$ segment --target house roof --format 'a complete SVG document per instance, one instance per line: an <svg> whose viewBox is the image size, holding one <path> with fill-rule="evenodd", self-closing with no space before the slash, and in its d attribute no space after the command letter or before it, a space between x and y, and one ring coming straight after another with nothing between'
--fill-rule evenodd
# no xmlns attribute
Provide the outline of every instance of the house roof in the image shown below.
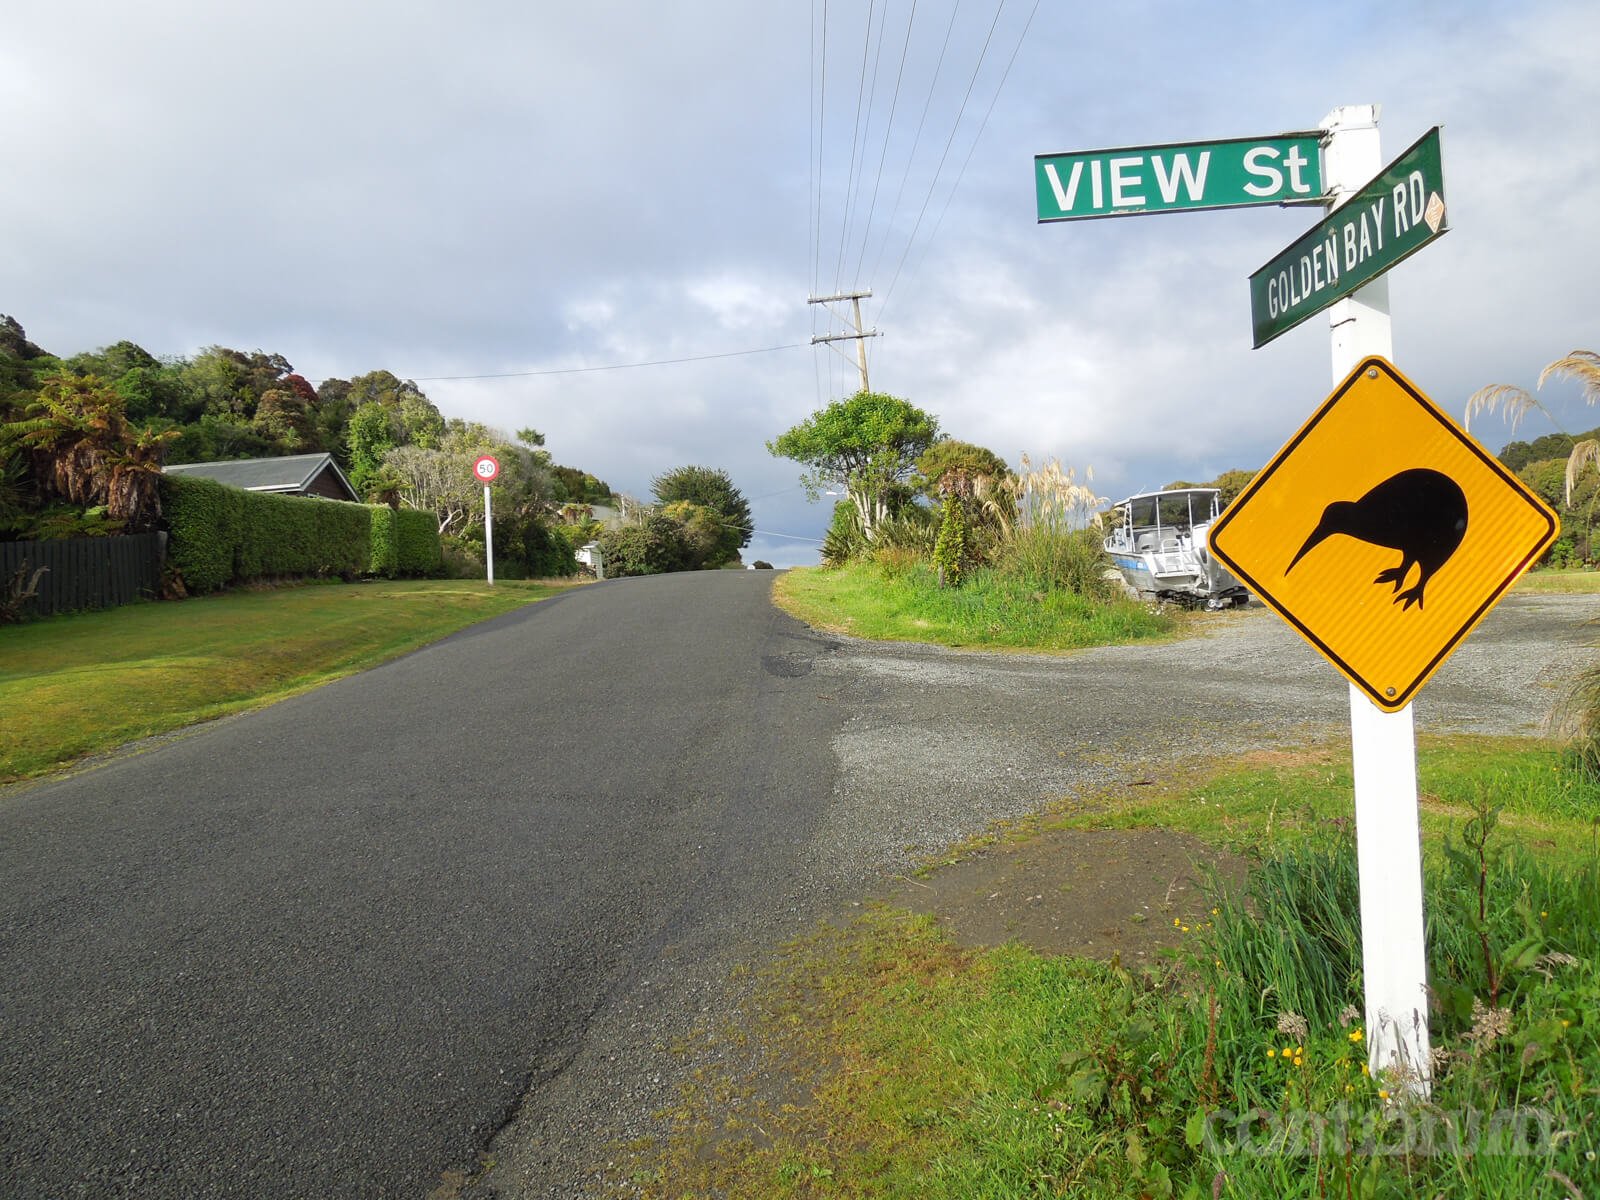
<svg viewBox="0 0 1600 1200"><path fill-rule="evenodd" d="M169 465L164 468L165 473L197 476L252 491L271 492L299 492L305 490L318 475L330 469L354 500L359 497L329 453L316 453L280 457Z"/></svg>

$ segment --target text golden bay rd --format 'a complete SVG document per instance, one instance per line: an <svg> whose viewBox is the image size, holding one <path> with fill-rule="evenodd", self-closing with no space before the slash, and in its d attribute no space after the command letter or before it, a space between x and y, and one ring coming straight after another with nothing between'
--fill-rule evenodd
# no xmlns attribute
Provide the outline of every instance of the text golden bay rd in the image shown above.
<svg viewBox="0 0 1600 1200"><path fill-rule="evenodd" d="M1437 126L1346 202L1250 277L1255 346L1259 347L1377 277L1447 230L1441 163L1439 131Z"/></svg>

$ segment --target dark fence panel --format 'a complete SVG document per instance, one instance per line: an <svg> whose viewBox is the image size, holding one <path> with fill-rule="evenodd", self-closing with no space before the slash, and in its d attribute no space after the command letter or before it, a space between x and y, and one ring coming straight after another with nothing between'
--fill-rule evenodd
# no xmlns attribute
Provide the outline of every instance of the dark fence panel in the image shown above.
<svg viewBox="0 0 1600 1200"><path fill-rule="evenodd" d="M19 570L25 569L29 578L37 568L46 568L37 585L38 594L26 605L26 611L40 616L82 609L113 607L158 595L162 565L159 533L112 537L22 542L0 542L0 588L10 589Z"/></svg>

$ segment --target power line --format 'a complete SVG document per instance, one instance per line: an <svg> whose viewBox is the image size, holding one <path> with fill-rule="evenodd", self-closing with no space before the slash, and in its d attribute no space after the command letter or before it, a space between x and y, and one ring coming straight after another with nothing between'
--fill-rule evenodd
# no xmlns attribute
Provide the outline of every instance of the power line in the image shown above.
<svg viewBox="0 0 1600 1200"><path fill-rule="evenodd" d="M858 139L860 143L859 170L855 170L856 156L852 154L852 179L847 181L846 204L836 271L835 291L841 286L843 264L859 204L860 193L864 183L872 119L876 107L877 85L884 41L883 34L890 0L884 0L879 13L876 51L873 55L873 64L870 82L866 81L864 70L866 53L871 51L873 39L871 23L872 10L876 1L869 3L867 33L867 44L864 50L863 77L867 99L865 122L859 123L859 99L858 104Z"/></svg>
<svg viewBox="0 0 1600 1200"><path fill-rule="evenodd" d="M936 89L960 7L960 0L956 0L933 73L928 91L897 191L889 223L889 231L880 245L870 274L875 277L899 212L906 184L909 180L920 140Z"/></svg>
<svg viewBox="0 0 1600 1200"><path fill-rule="evenodd" d="M889 286L879 307L879 314L889 301L933 195L979 74L1005 4L1005 0L999 0L995 14L960 106L949 137L910 237L897 265Z"/></svg>
<svg viewBox="0 0 1600 1200"><path fill-rule="evenodd" d="M914 278L925 259L932 242L936 238L955 195L963 180L966 170L979 143L1037 12L1041 0L1036 0L1004 70L981 123L964 159L960 170L947 196L939 217L925 242L910 277ZM880 320L889 300L887 293L878 310L877 316Z"/></svg>
<svg viewBox="0 0 1600 1200"><path fill-rule="evenodd" d="M861 118L862 100L866 90L866 63L872 44L872 16L876 0L869 0L865 36L858 88L858 98L855 119L852 131L852 147L841 211L841 236L834 283L834 290L839 290L845 244L849 223L851 204L851 192L854 182L858 147L861 135Z"/></svg>
<svg viewBox="0 0 1600 1200"><path fill-rule="evenodd" d="M412 383L536 377L631 369L705 361L777 352L785 350L806 348L810 343L794 343L775 346L670 359L567 368L557 368L515 372L425 377L408 377ZM310 382L319 384L328 381L324 378Z"/></svg>
<svg viewBox="0 0 1600 1200"><path fill-rule="evenodd" d="M812 291L817 291L820 277L820 253L822 222L823 170L826 135L825 115L826 109L827 18L828 10L828 0L822 0L821 59L818 95L818 135L816 161L816 224L817 234L814 240L813 257Z"/></svg>
<svg viewBox="0 0 1600 1200"><path fill-rule="evenodd" d="M859 284L865 251L869 241L888 148L892 134L910 38L915 18L917 0L912 0L887 123L866 223L855 267L855 277ZM880 28L880 51L881 47L881 32Z"/></svg>

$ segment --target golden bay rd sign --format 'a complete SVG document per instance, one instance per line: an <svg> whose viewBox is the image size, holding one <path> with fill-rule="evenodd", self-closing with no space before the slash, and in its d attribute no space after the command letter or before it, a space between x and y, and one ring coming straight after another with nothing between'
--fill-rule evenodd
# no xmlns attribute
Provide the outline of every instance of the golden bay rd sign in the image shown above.
<svg viewBox="0 0 1600 1200"><path fill-rule="evenodd" d="M1250 276L1253 344L1258 348L1366 284L1448 231L1439 128L1434 127L1345 203Z"/></svg>

